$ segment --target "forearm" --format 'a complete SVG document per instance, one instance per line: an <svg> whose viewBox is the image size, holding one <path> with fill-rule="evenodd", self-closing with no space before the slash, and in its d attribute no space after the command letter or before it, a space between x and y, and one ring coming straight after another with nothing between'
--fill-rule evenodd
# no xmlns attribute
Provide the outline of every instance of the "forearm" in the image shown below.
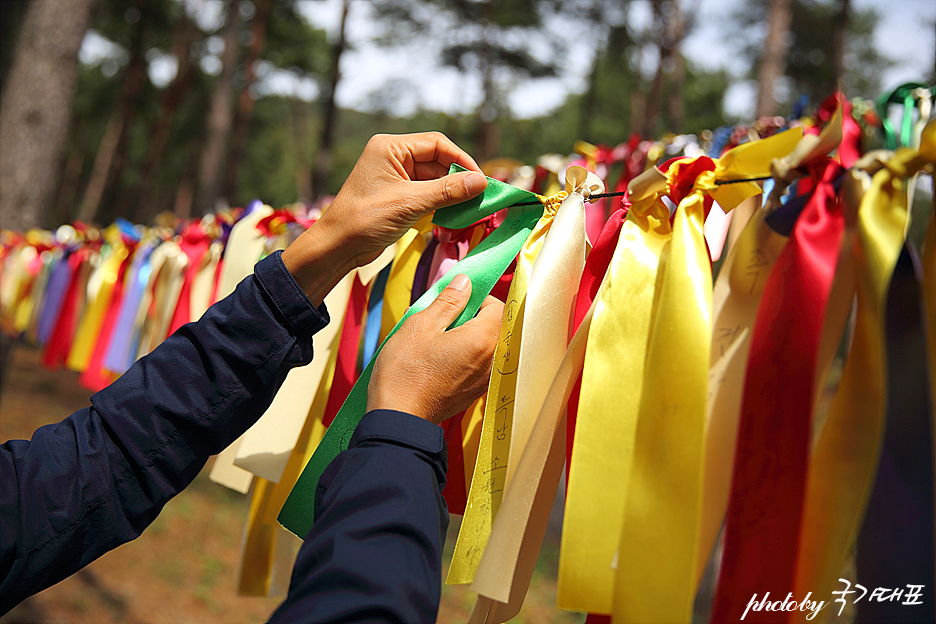
<svg viewBox="0 0 936 624"><path fill-rule="evenodd" d="M0 448L0 599L0 612L65 577L116 546L136 537L156 516L164 504L190 482L212 454L217 453L247 429L264 412L290 368L311 361L311 335L328 321L303 296L276 256L259 263L255 274L241 282L234 294L212 307L199 321L185 326L111 385L92 397L92 407L79 411L61 423L38 429L31 442L13 441Z"/></svg>
<svg viewBox="0 0 936 624"><path fill-rule="evenodd" d="M445 482L445 441L440 427L405 413L377 409L363 418L347 449L336 458L322 476L316 498L316 523L299 551L287 599L272 617L271 622L435 622L441 592L441 554L449 516L441 492Z"/></svg>

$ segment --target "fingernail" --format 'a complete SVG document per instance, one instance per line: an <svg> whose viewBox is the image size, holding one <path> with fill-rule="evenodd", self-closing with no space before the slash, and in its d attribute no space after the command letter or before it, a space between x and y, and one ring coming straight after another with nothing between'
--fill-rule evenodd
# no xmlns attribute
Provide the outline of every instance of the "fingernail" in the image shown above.
<svg viewBox="0 0 936 624"><path fill-rule="evenodd" d="M466 289L470 286L470 280L467 275L463 274L459 274L450 282L449 287L455 289L453 290L462 291Z"/></svg>
<svg viewBox="0 0 936 624"><path fill-rule="evenodd" d="M477 173L471 173L464 178L464 182L466 190L469 195L476 195L485 189L487 185L487 179L483 174Z"/></svg>

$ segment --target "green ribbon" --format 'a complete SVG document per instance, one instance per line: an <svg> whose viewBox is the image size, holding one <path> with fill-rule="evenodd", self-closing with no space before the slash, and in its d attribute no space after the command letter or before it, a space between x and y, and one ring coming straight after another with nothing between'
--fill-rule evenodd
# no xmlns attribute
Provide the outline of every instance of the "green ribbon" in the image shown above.
<svg viewBox="0 0 936 624"><path fill-rule="evenodd" d="M884 135L884 148L894 150L901 146L911 147L913 119L912 111L916 106L916 99L915 90L920 89L930 90L932 96L936 96L936 86L931 86L921 83L907 83L900 86L892 92L883 94L876 103ZM888 109L891 104L903 104L904 109L899 140L893 123L888 116Z"/></svg>
<svg viewBox="0 0 936 624"><path fill-rule="evenodd" d="M305 537L313 526L315 493L320 476L335 457L347 448L354 431L366 412L367 389L375 362L386 342L410 316L428 307L457 274L464 273L471 279L472 287L469 303L451 326L456 327L475 316L481 304L515 257L543 212L542 206L512 206L516 203L536 198L534 194L488 177L488 186L482 195L470 201L436 211L434 223L449 228L465 227L505 207L510 207L504 222L412 305L380 346L357 381L290 493L278 517L280 524L301 538ZM464 170L456 165L452 165L449 173Z"/></svg>

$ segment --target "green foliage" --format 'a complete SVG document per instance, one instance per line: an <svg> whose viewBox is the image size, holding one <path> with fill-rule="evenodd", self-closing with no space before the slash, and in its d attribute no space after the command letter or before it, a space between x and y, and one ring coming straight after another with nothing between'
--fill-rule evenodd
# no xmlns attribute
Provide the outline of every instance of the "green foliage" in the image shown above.
<svg viewBox="0 0 936 624"><path fill-rule="evenodd" d="M317 78L326 75L330 64L330 57L327 39L323 30L314 27L305 20L297 10L297 2L274 0L267 24L267 43L262 57L278 68L309 74Z"/></svg>

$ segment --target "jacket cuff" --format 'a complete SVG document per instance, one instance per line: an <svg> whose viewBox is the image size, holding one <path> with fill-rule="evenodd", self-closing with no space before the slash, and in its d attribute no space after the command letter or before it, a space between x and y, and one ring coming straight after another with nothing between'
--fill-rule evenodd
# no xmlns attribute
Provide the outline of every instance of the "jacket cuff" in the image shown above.
<svg viewBox="0 0 936 624"><path fill-rule="evenodd" d="M330 319L324 302L316 309L286 268L281 257L282 251L278 250L256 263L254 273L263 291L270 299L294 335L301 336L316 332L329 323Z"/></svg>
<svg viewBox="0 0 936 624"><path fill-rule="evenodd" d="M349 442L349 449L369 441L389 442L421 451L440 460L443 468L443 473L447 472L447 447L443 429L437 425L409 413L387 409L376 409L366 413L358 425Z"/></svg>

